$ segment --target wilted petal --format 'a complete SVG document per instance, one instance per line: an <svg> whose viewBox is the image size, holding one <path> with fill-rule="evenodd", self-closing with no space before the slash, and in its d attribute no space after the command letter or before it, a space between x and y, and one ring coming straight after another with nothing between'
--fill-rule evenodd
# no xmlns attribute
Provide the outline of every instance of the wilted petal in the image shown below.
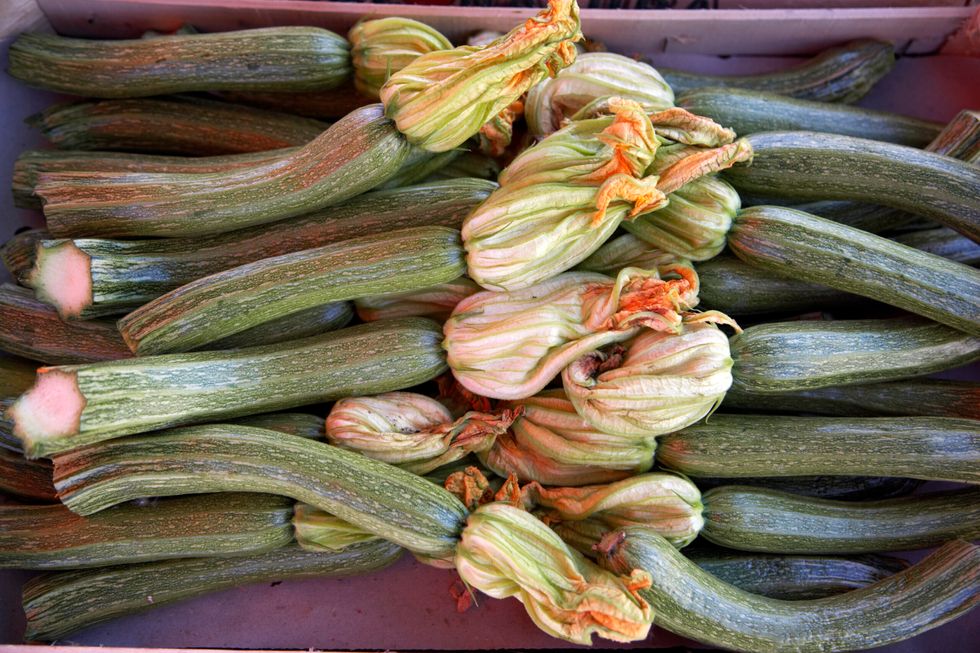
<svg viewBox="0 0 980 653"><path fill-rule="evenodd" d="M308 504L297 503L294 509L294 514L292 522L297 543L304 549L311 551L337 551L353 544L378 538L378 536L363 530L359 527Z"/></svg>

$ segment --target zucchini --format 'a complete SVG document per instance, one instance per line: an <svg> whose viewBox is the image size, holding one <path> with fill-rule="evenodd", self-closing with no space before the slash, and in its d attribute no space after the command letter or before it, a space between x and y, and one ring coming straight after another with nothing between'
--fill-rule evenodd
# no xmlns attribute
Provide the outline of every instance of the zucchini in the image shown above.
<svg viewBox="0 0 980 653"><path fill-rule="evenodd" d="M930 218L954 229L975 241L980 240L980 167L938 154L904 146L841 135L791 131L758 133L745 137L753 151L752 165L732 167L722 174L741 192L761 193L782 198L802 200L851 200L880 204Z"/></svg>
<svg viewBox="0 0 980 653"><path fill-rule="evenodd" d="M765 488L804 496L845 501L883 499L910 495L925 482L917 479L884 477L846 476L795 476L777 477L765 476L753 478L742 478L738 480L738 485ZM697 477L698 488L705 490L715 487L732 484L729 479L713 477Z"/></svg>
<svg viewBox="0 0 980 653"><path fill-rule="evenodd" d="M26 391L33 384L38 366L35 362L9 355L5 352L0 352L0 398L14 396Z"/></svg>
<svg viewBox="0 0 980 653"><path fill-rule="evenodd" d="M980 487L873 501L855 502L811 498L759 488L732 485L711 489L703 494L705 524L700 534L714 544L738 550L796 554L841 554L912 550L933 547L956 538L970 540L980 537Z"/></svg>
<svg viewBox="0 0 980 653"><path fill-rule="evenodd" d="M970 110L961 110L946 126L933 142L929 149L940 154L972 163L980 163L980 111Z"/></svg>
<svg viewBox="0 0 980 653"><path fill-rule="evenodd" d="M252 327L208 344L201 349L213 350L230 349L281 343L293 340L315 336L343 328L349 324L354 315L354 308L350 302L334 302L313 307L272 320L260 323Z"/></svg>
<svg viewBox="0 0 980 653"><path fill-rule="evenodd" d="M829 598L801 601L785 601L752 594L731 585L702 570L651 529L632 526L611 537L602 546L604 566L620 574L641 568L652 575L652 585L638 593L652 605L659 625L673 633L726 649L764 653L788 651L807 652L831 652L861 650L901 641L961 616L980 603L980 548L963 541L949 542L911 567L865 587Z"/></svg>
<svg viewBox="0 0 980 653"><path fill-rule="evenodd" d="M50 238L50 234L42 229L23 229L17 233L0 248L0 258L10 275L18 284L25 285L31 269L35 261L35 250L41 241Z"/></svg>
<svg viewBox="0 0 980 653"><path fill-rule="evenodd" d="M894 236L893 240L898 243L937 256L970 266L980 265L980 245L973 241L946 227L924 229Z"/></svg>
<svg viewBox="0 0 980 653"><path fill-rule="evenodd" d="M66 635L101 622L217 591L254 583L276 582L288 579L314 577L337 578L369 573L389 566L401 556L403 549L385 540L376 539L355 544L334 552L306 552L294 544L253 556L172 560L85 570L47 573L29 580L23 589L23 606L27 621L25 639L29 641L51 641L63 639Z"/></svg>
<svg viewBox="0 0 980 653"><path fill-rule="evenodd" d="M30 456L44 456L110 438L182 424L223 419L317 403L360 394L373 394L406 388L434 378L447 369L440 325L423 318L405 318L360 325L297 341L244 349L159 356L74 366L42 368L35 384L7 412L14 425L14 433L24 444L24 449Z"/></svg>
<svg viewBox="0 0 980 653"><path fill-rule="evenodd" d="M325 418L303 413L270 413L268 414L252 415L240 418L229 420L229 423L282 432L301 437L316 440L323 440L325 432Z"/></svg>
<svg viewBox="0 0 980 653"><path fill-rule="evenodd" d="M81 238L68 242L47 240L40 247L40 260L32 274L31 284L42 298L59 308L59 289L80 286L84 300L80 315L87 317L134 309L169 291L200 278L262 259L375 234L383 234L406 228L432 225L459 229L464 218L491 193L496 184L477 179L460 179L451 181L425 183L405 188L370 192L342 203L287 221L203 237L174 239L116 240Z"/></svg>
<svg viewBox="0 0 980 653"><path fill-rule="evenodd" d="M212 33L156 35L152 38L112 40L77 39L51 34L21 33L10 46L8 74L32 86L71 95L111 98L139 97L177 92L226 90L301 91L334 88L351 76L350 47L344 38L333 32L316 27L286 26Z"/></svg>
<svg viewBox="0 0 980 653"><path fill-rule="evenodd" d="M873 40L857 40L824 51L800 65L783 71L745 76L718 76L690 73L662 68L657 68L677 95L701 87L739 88L782 95L814 101L852 103L866 95L874 85L892 69L895 60L892 43Z"/></svg>
<svg viewBox="0 0 980 653"><path fill-rule="evenodd" d="M65 506L84 517L137 497L210 492L259 492L284 495L313 506L420 554L441 558L452 555L469 512L455 496L419 476L362 455L320 442L257 428L228 425L204 425L106 442L56 456L54 483Z"/></svg>
<svg viewBox="0 0 980 653"><path fill-rule="evenodd" d="M423 288L455 279L466 271L465 257L458 231L440 227L420 227L353 239L339 243L264 259L203 278L176 289L127 315L118 322L119 331L132 350L140 355L186 351L204 346L273 319L327 303L390 292L399 292Z"/></svg>
<svg viewBox="0 0 980 653"><path fill-rule="evenodd" d="M22 446L20 440L13 434L13 422L7 411L14 403L16 397L0 397L0 449L6 449L14 452L20 455L22 451Z"/></svg>
<svg viewBox="0 0 980 653"><path fill-rule="evenodd" d="M44 502L49 503L58 501L57 495L53 485L51 464L45 460L28 460L20 453L0 446L0 495L12 496L23 500ZM5 504L0 501L0 512L4 509ZM1 558L4 551L0 551Z"/></svg>
<svg viewBox="0 0 980 653"><path fill-rule="evenodd" d="M141 173L49 173L41 175L35 192L43 201L48 230L56 237L153 236L194 236L222 232L285 219L339 203L381 184L398 171L412 147L385 116L379 103L352 112L304 146L272 162L226 172L191 174Z"/></svg>
<svg viewBox="0 0 980 653"><path fill-rule="evenodd" d="M333 89L301 92L229 91L217 93L223 100L239 104L319 119L335 119L340 118L354 110L377 101L363 96L354 88L353 80L349 79L341 86Z"/></svg>
<svg viewBox="0 0 980 653"><path fill-rule="evenodd" d="M942 124L886 112L831 103L797 99L770 92L732 88L699 88L677 96L676 105L698 115L707 117L733 130L741 137L755 132L800 130L848 135L916 147L925 147L942 131Z"/></svg>
<svg viewBox="0 0 980 653"><path fill-rule="evenodd" d="M875 475L980 484L980 421L944 417L862 418L806 417L715 414L707 421L660 438L657 450L658 463L666 467L692 477L748 478L815 475L848 476Z"/></svg>
<svg viewBox="0 0 980 653"><path fill-rule="evenodd" d="M250 153L304 145L315 139L328 128L329 124L310 119L189 96L132 100L82 101L55 105L27 119L29 125L39 130L48 141L59 148L69 150L115 150L196 156Z"/></svg>
<svg viewBox="0 0 980 653"><path fill-rule="evenodd" d="M822 284L896 306L980 337L980 270L914 249L899 243L796 210L773 206L756 206L740 211L728 235L728 248L743 261L785 276Z"/></svg>
<svg viewBox="0 0 980 653"><path fill-rule="evenodd" d="M774 393L895 380L938 372L980 359L980 339L942 325L916 318L869 320L803 321L755 325L730 339L733 361L733 387L737 392Z"/></svg>
<svg viewBox="0 0 980 653"><path fill-rule="evenodd" d="M220 493L154 500L145 505L126 504L86 517L80 517L61 504L37 506L0 505L0 568L41 569L67 569L126 564L166 559L252 555L272 550L288 544L293 538L292 518L293 504L288 498L270 495Z"/></svg>

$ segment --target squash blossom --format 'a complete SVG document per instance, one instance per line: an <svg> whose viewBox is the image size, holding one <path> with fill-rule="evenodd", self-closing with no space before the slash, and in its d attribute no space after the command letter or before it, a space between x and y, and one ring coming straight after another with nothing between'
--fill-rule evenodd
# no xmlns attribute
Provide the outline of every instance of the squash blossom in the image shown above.
<svg viewBox="0 0 980 653"><path fill-rule="evenodd" d="M300 547L309 551L339 551L353 544L380 538L378 536L366 531L355 525L308 504L296 503L292 522L294 529L295 538Z"/></svg>
<svg viewBox="0 0 980 653"><path fill-rule="evenodd" d="M446 320L461 300L480 291L479 286L470 279L462 276L452 281L417 290L359 298L354 301L357 314L361 320L366 322L399 317L424 316L442 322Z"/></svg>
<svg viewBox="0 0 980 653"><path fill-rule="evenodd" d="M458 147L542 79L555 74L575 60L576 52L574 42L582 38L576 0L549 0L548 8L498 39L483 47L464 46L423 55L389 78L380 91L380 98L385 107L385 115L395 121L398 129L414 144L432 152L442 152Z"/></svg>
<svg viewBox="0 0 980 653"><path fill-rule="evenodd" d="M591 644L593 634L615 641L627 642L645 639L655 616L651 607L637 592L650 586L650 575L641 570L631 570L628 576L616 575L603 569L567 545L541 521L520 508L498 502L483 505L471 514L462 533L455 559L457 571L466 584L495 598L515 597L522 602L534 623L548 634L578 644Z"/></svg>
<svg viewBox="0 0 980 653"><path fill-rule="evenodd" d="M482 127L477 135L480 152L491 157L502 157L513 140L513 123L524 114L524 105L522 100L518 99L513 102L506 108Z"/></svg>
<svg viewBox="0 0 980 653"><path fill-rule="evenodd" d="M609 275L615 274L623 268L632 267L644 269L657 269L663 277L673 266L684 266L691 267L691 263L677 255L660 249L628 233L608 241L580 264L575 269L602 273Z"/></svg>
<svg viewBox="0 0 980 653"><path fill-rule="evenodd" d="M420 56L432 52L452 49L452 44L441 33L426 24L400 16L379 19L359 21L348 33L354 70L354 84L357 90L366 97L378 101L380 89L391 75L401 70Z"/></svg>

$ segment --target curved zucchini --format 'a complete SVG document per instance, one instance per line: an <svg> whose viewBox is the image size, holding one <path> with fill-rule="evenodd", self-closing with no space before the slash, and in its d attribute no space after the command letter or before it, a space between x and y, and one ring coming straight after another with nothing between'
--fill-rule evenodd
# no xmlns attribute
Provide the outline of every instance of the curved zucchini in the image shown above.
<svg viewBox="0 0 980 653"><path fill-rule="evenodd" d="M20 452L12 451L0 445L0 495L7 495L31 501L52 502L58 501L52 478L52 468L49 462L45 460L28 460ZM0 502L0 510L4 509L4 504Z"/></svg>
<svg viewBox="0 0 980 653"><path fill-rule="evenodd" d="M64 504L80 515L91 515L109 507L137 497L210 492L259 492L283 495L308 504L423 555L442 558L453 553L468 512L455 496L421 477L379 461L320 442L262 429L221 424L189 427L103 443L56 456L54 481Z"/></svg>
<svg viewBox="0 0 980 653"><path fill-rule="evenodd" d="M76 39L50 34L22 34L10 45L8 73L32 86L73 95L111 98L148 96L177 92L227 90L298 91L332 88L344 82L352 73L349 45L344 38L333 32L316 27L287 26L213 33L156 35L152 38L113 40Z"/></svg>
<svg viewBox="0 0 980 653"><path fill-rule="evenodd" d="M915 147L925 147L942 131L942 124L890 113L845 105L797 99L775 93L734 88L699 88L677 96L676 105L698 115L707 117L734 130L740 137L757 132L801 130L832 133L865 138Z"/></svg>
<svg viewBox="0 0 980 653"><path fill-rule="evenodd" d="M868 586L829 598L801 601L785 601L752 594L730 585L701 569L649 528L629 527L609 539L604 545L604 565L618 573L629 573L634 569L643 569L652 575L652 587L639 591L655 611L658 624L670 631L721 648L759 653L796 652L836 652L860 650L901 641L961 616L980 603L980 548L963 541L950 542L911 567Z"/></svg>
<svg viewBox="0 0 980 653"><path fill-rule="evenodd" d="M893 240L898 243L937 256L970 266L980 265L980 245L951 229L943 227L920 230L894 236Z"/></svg>
<svg viewBox="0 0 980 653"><path fill-rule="evenodd" d="M851 476L787 476L781 477L766 476L751 478L739 478L738 485L764 488L804 496L845 501L881 499L910 495L921 486L924 481L906 478ZM731 479L712 477L697 477L697 485L703 491L711 488L732 484Z"/></svg>
<svg viewBox="0 0 980 653"><path fill-rule="evenodd" d="M718 76L688 73L671 69L657 68L677 95L701 87L731 87L778 94L812 101L853 103L860 99L883 77L891 70L894 64L894 51L891 43L872 40L856 40L835 48L828 49L798 66L787 70L763 74L739 76Z"/></svg>
<svg viewBox="0 0 980 653"><path fill-rule="evenodd" d="M700 535L715 544L738 550L798 554L843 554L909 550L934 547L953 539L971 540L980 537L980 487L866 502L824 500L757 488L732 485L708 490L703 496L705 525Z"/></svg>
<svg viewBox="0 0 980 653"><path fill-rule="evenodd" d="M774 393L894 380L938 372L980 359L980 339L942 325L916 318L898 319L817 321L801 321L755 325L730 339L733 361L733 389L757 393Z"/></svg>
<svg viewBox="0 0 980 653"><path fill-rule="evenodd" d="M107 439L182 424L229 418L334 400L342 397L399 390L433 379L447 369L441 342L443 335L439 324L423 318L401 318L360 325L301 340L244 349L159 356L84 365L42 368L34 386L19 398L7 412L14 425L14 432L30 456L44 456Z"/></svg>
<svg viewBox="0 0 980 653"><path fill-rule="evenodd" d="M660 464L689 476L743 478L818 475L863 476L875 475L980 484L980 420L933 417L883 418L842 418L715 414L708 421L660 438L656 457Z"/></svg>
<svg viewBox="0 0 980 653"><path fill-rule="evenodd" d="M292 544L273 551L253 556L172 560L85 570L49 573L33 578L23 588L23 605L27 620L25 639L47 641L62 639L69 634L101 622L217 591L249 584L310 577L337 578L369 573L389 566L402 555L403 549L388 541L377 539L355 544L334 552L307 552Z"/></svg>
<svg viewBox="0 0 980 653"><path fill-rule="evenodd" d="M746 137L753 150L752 165L732 167L723 174L738 190L791 199L810 200L843 199L884 205L933 219L960 232L975 241L980 240L980 167L935 153L899 145L840 135L790 131L757 133Z"/></svg>

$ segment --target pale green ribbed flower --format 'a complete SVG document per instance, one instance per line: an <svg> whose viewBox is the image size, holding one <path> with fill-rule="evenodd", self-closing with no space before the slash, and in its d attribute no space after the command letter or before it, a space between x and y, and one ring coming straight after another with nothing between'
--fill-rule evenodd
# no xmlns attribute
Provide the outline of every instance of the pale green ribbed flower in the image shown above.
<svg viewBox="0 0 980 653"><path fill-rule="evenodd" d="M399 17L386 18L359 21L348 33L354 70L354 84L358 91L366 97L377 100L381 86L395 73L401 70L420 56L432 52L451 49L453 44L434 28L415 20Z"/></svg>
<svg viewBox="0 0 980 653"><path fill-rule="evenodd" d="M646 114L660 142L667 145L674 144L695 145L707 147L718 147L734 142L736 134L732 129L726 128L707 117L699 116L679 107L673 107L668 109ZM622 97L612 96L599 98L591 102L571 117L572 121L585 120L609 114L612 107L623 101Z"/></svg>
<svg viewBox="0 0 980 653"><path fill-rule="evenodd" d="M481 290L479 286L467 277L460 277L452 281L417 290L356 299L354 302L359 319L366 322L399 317L422 316L429 317L441 322L448 318L457 304L463 299Z"/></svg>
<svg viewBox="0 0 980 653"><path fill-rule="evenodd" d="M696 179L727 169L738 163L750 162L753 154L751 146L746 139L739 139L733 142L716 147L706 147L682 144L677 144L659 147L652 165L647 169L646 174L658 176L657 188L668 196Z"/></svg>
<svg viewBox="0 0 980 653"><path fill-rule="evenodd" d="M310 505L298 502L295 507L292 522L297 543L304 549L311 551L338 551L353 544L379 538L375 535L364 530L357 526Z"/></svg>
<svg viewBox="0 0 980 653"><path fill-rule="evenodd" d="M548 634L577 644L591 644L593 634L615 641L639 641L647 636L654 617L653 610L636 592L650 585L650 575L641 570L632 570L629 576L618 576L604 570L567 545L549 528L529 513L504 503L490 503L479 508L471 515L462 533L455 560L458 573L466 584L495 598L515 597L522 602L534 623Z"/></svg>
<svg viewBox="0 0 980 653"><path fill-rule="evenodd" d="M577 266L577 269L612 275L624 268L633 267L644 269L656 269L663 275L676 266L692 267L690 261L656 247L630 234L624 234L607 242Z"/></svg>

